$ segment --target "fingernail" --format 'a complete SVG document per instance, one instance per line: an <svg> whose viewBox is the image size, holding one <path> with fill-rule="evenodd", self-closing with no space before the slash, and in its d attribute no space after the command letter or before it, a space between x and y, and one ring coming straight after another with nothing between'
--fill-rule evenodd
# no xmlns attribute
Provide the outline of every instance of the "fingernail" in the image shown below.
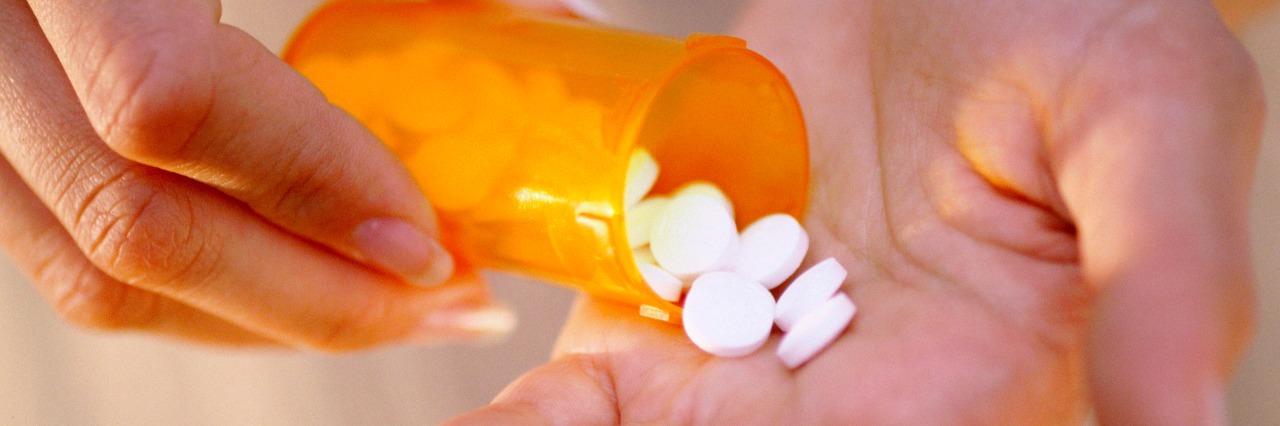
<svg viewBox="0 0 1280 426"><path fill-rule="evenodd" d="M500 340L510 334L515 328L517 321L516 313L506 306L492 305L474 309L436 311L427 315L420 324L418 329L406 339L413 343L429 343L461 340L475 343L494 342Z"/></svg>
<svg viewBox="0 0 1280 426"><path fill-rule="evenodd" d="M440 244L418 228L400 219L386 218L376 218L368 220L357 227L354 233L354 240L357 248L367 260L386 270L400 275L410 281L420 285L433 285L445 281L453 274L453 258Z"/></svg>

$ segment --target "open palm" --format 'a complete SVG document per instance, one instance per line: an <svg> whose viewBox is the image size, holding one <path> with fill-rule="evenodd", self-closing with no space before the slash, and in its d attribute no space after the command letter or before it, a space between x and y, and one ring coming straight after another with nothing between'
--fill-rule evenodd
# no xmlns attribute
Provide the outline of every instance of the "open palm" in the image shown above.
<svg viewBox="0 0 1280 426"><path fill-rule="evenodd" d="M1245 209L1262 108L1255 70L1207 1L861 1L762 2L747 12L739 33L790 75L810 123L814 179L806 224L813 241L808 263L834 256L851 271L845 287L859 306L858 316L842 337L812 361L791 372L772 355L778 338L750 357L723 359L704 354L688 342L681 329L638 317L632 310L584 298L578 303L550 362L514 383L488 407L461 417L460 421L545 419L557 423L920 423L1077 424L1094 403L1103 422L1202 423L1220 420L1222 388L1252 324Z"/></svg>

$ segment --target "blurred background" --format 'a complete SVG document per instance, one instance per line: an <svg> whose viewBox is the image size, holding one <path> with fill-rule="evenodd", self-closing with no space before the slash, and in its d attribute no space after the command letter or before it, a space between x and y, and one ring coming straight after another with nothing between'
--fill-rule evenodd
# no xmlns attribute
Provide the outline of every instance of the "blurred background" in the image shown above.
<svg viewBox="0 0 1280 426"><path fill-rule="evenodd" d="M9 262L0 256L0 424L433 424L486 403L510 381L545 361L573 297L568 290L518 278L495 276L495 294L518 309L522 323L509 341L485 346L428 348L390 348L344 356L283 352L221 350L172 342L141 335L99 334L76 329L62 322ZM1259 63L1271 104L1255 185L1252 215L1254 258L1261 315L1256 337L1229 391L1233 423L1243 425L1280 424L1280 112L1280 11L1272 8L1241 25L1237 33ZM680 0L641 1L601 0L594 3L617 25L682 35L692 31L724 32L741 0L688 1ZM241 27L278 53L295 27L323 0L262 1L256 0L223 0L223 22Z"/></svg>

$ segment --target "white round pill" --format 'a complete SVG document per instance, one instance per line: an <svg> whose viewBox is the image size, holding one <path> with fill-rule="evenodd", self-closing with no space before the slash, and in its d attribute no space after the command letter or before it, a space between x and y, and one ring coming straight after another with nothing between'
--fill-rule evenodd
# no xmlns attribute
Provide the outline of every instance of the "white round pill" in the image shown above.
<svg viewBox="0 0 1280 426"><path fill-rule="evenodd" d="M785 331L790 330L798 320L819 306L839 290L847 276L847 271L833 258L828 258L814 265L794 279L778 300L775 318L778 327Z"/></svg>
<svg viewBox="0 0 1280 426"><path fill-rule="evenodd" d="M776 353L782 362L789 368L795 368L805 363L833 342L849 324L856 311L855 305L845 294L841 293L825 302L812 312L802 318L796 323L794 328L783 336Z"/></svg>
<svg viewBox="0 0 1280 426"><path fill-rule="evenodd" d="M657 179L659 171L659 166L650 153L643 148L636 148L631 154L627 171L624 192L625 207L635 206L651 190Z"/></svg>
<svg viewBox="0 0 1280 426"><path fill-rule="evenodd" d="M795 218L787 214L773 214L761 218L746 228L741 235L740 249L734 263L732 270L760 283L768 289L775 288L793 274L802 262L809 246L809 239L804 229Z"/></svg>
<svg viewBox="0 0 1280 426"><path fill-rule="evenodd" d="M732 203L725 193L719 187L712 183L707 181L698 180L684 184L675 191L674 196L689 195L697 194L709 196L718 200L728 211L731 217L734 213L734 208Z"/></svg>
<svg viewBox="0 0 1280 426"><path fill-rule="evenodd" d="M642 262L637 262L637 267L643 279L653 291L656 294L663 299L674 302L679 301L684 286L681 280L656 265Z"/></svg>
<svg viewBox="0 0 1280 426"><path fill-rule="evenodd" d="M669 203L671 198L662 196L655 196L646 198L627 210L625 214L625 222L628 239L631 247L639 247L648 244L652 224Z"/></svg>
<svg viewBox="0 0 1280 426"><path fill-rule="evenodd" d="M684 301L683 321L685 332L693 343L706 352L723 357L735 357L752 353L764 344L771 332L774 303L772 295L761 286L736 273L716 271L703 274L694 282Z"/></svg>
<svg viewBox="0 0 1280 426"><path fill-rule="evenodd" d="M733 218L713 198L697 194L675 197L653 223L650 236L650 248L659 265L681 279L688 279L699 274L720 269L728 265L738 250L739 238Z"/></svg>

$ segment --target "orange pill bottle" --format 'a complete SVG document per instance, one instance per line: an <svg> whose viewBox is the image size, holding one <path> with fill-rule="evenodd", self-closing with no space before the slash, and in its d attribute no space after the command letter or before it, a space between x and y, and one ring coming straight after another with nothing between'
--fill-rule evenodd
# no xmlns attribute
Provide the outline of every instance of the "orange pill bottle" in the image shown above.
<svg viewBox="0 0 1280 426"><path fill-rule="evenodd" d="M462 268L487 268L533 276L636 307L643 316L679 323L680 307L655 295L641 279L627 240L623 194L630 153L639 146L649 151L661 167L653 194L662 194L695 179L715 183L733 200L739 225L773 212L801 216L805 206L809 173L807 140L800 108L784 76L764 58L747 49L742 39L697 34L684 40L603 27L568 18L539 15L482 2L443 0L420 2L351 0L334 2L318 10L297 32L284 58L319 87L331 102L345 109L379 136L405 163L437 211L444 245L454 253Z"/></svg>

